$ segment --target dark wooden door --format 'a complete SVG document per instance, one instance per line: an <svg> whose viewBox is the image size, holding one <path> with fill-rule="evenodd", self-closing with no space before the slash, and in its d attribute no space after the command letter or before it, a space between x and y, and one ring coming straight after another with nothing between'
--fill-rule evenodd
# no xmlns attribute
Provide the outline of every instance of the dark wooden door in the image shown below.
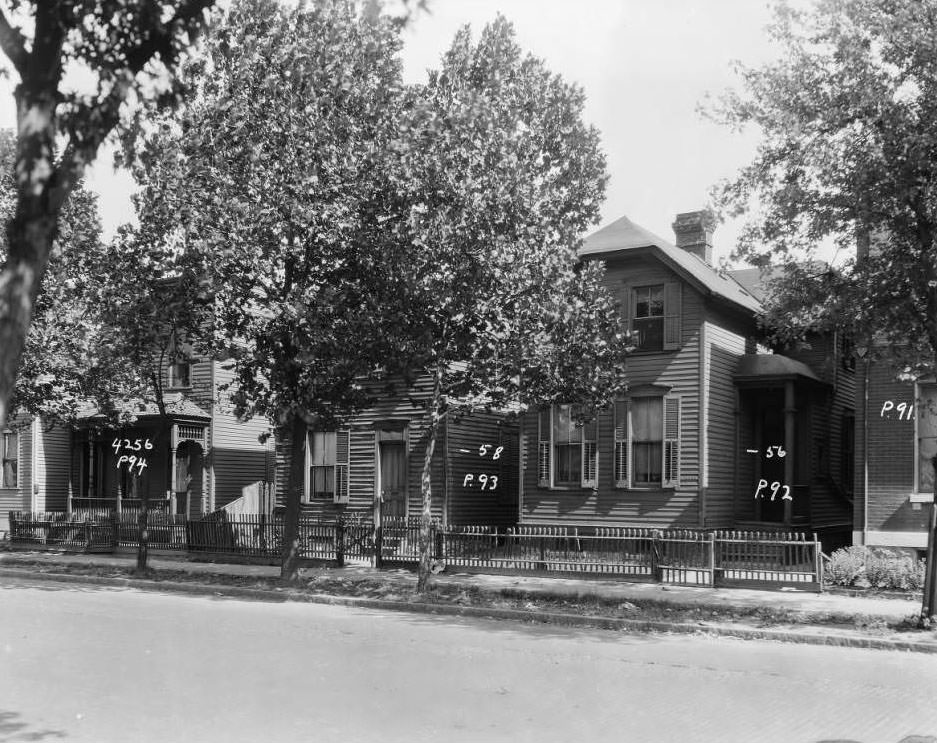
<svg viewBox="0 0 937 743"><path fill-rule="evenodd" d="M384 518L401 518L406 516L406 455L404 443L400 441L382 441L379 445L380 467L380 483L382 502L382 513Z"/></svg>
<svg viewBox="0 0 937 743"><path fill-rule="evenodd" d="M783 410L778 406L771 406L763 409L761 439L764 445L761 454L761 478L768 483L768 487L762 489L760 501L762 521L780 523L784 522L784 502L781 498L786 491L782 487L774 493L774 501L771 500L773 491L771 485L776 482L782 485L790 485L793 492L793 483L785 483L785 458L777 456L777 449L773 450L771 458L767 456L767 447L783 446L785 439ZM794 452L786 452L786 457L792 457Z"/></svg>

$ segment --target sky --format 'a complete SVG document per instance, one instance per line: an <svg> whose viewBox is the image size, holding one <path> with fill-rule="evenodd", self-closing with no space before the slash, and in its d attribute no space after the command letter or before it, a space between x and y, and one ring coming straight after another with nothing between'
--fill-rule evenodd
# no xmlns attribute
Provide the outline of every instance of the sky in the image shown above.
<svg viewBox="0 0 937 743"><path fill-rule="evenodd" d="M673 241L671 225L677 213L704 208L712 185L730 176L751 159L758 141L755 133L738 134L705 119L697 110L707 94L716 95L739 84L730 64L736 59L753 66L769 61L776 52L768 44L764 28L771 20L770 6L761 0L558 0L429 0L428 12L418 12L404 32L404 76L409 83L424 80L427 68L435 67L459 28L468 23L476 35L500 12L513 23L520 47L543 59L552 71L584 88L587 100L584 118L599 129L610 176L600 227L624 215L662 237ZM87 174L88 186L99 194L105 234L110 237L120 224L134 220L130 196L135 186L128 174L114 171L109 156L105 152ZM729 256L741 224L729 221L715 229L714 260ZM0 126L12 127L15 123L10 82L0 79Z"/></svg>

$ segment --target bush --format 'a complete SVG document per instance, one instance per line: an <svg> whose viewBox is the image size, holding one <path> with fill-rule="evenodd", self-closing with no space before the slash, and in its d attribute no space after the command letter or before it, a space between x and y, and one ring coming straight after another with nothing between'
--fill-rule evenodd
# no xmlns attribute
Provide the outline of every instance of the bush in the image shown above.
<svg viewBox="0 0 937 743"><path fill-rule="evenodd" d="M906 553L885 549L877 549L860 546L855 546L836 550L831 556L825 572L825 581L834 585L868 587L883 589L906 590L921 590L924 582L924 561L914 559Z"/></svg>
<svg viewBox="0 0 937 743"><path fill-rule="evenodd" d="M864 570L867 548L859 546L851 546L833 551L826 568L824 580L833 585L851 586L856 584L857 580L864 577Z"/></svg>

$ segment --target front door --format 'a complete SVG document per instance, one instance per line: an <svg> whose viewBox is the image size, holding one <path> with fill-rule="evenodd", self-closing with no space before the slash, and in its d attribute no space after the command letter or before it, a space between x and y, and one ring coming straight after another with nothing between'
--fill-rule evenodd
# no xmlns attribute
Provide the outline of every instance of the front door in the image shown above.
<svg viewBox="0 0 937 743"><path fill-rule="evenodd" d="M773 488L774 483L792 485L792 483L785 483L785 459L777 455L777 449L772 449L772 456L767 457L767 447L783 446L785 439L783 409L779 406L772 405L762 409L761 438L764 450L761 455L760 479L769 484L762 491L759 499L760 509L760 520L768 522L780 523L784 522L784 502L781 497L786 491L781 487L777 489ZM793 456L793 452L786 452L786 456Z"/></svg>
<svg viewBox="0 0 937 743"><path fill-rule="evenodd" d="M387 518L402 518L406 516L406 455L404 441L380 441L379 446L380 470L380 489L382 501L382 517Z"/></svg>

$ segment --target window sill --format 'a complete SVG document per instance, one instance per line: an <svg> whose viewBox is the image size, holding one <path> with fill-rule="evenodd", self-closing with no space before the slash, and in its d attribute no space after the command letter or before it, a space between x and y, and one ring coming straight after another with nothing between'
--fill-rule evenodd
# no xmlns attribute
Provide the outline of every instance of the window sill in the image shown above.
<svg viewBox="0 0 937 743"><path fill-rule="evenodd" d="M909 495L909 502L914 503L932 503L934 499L934 493L913 493Z"/></svg>

